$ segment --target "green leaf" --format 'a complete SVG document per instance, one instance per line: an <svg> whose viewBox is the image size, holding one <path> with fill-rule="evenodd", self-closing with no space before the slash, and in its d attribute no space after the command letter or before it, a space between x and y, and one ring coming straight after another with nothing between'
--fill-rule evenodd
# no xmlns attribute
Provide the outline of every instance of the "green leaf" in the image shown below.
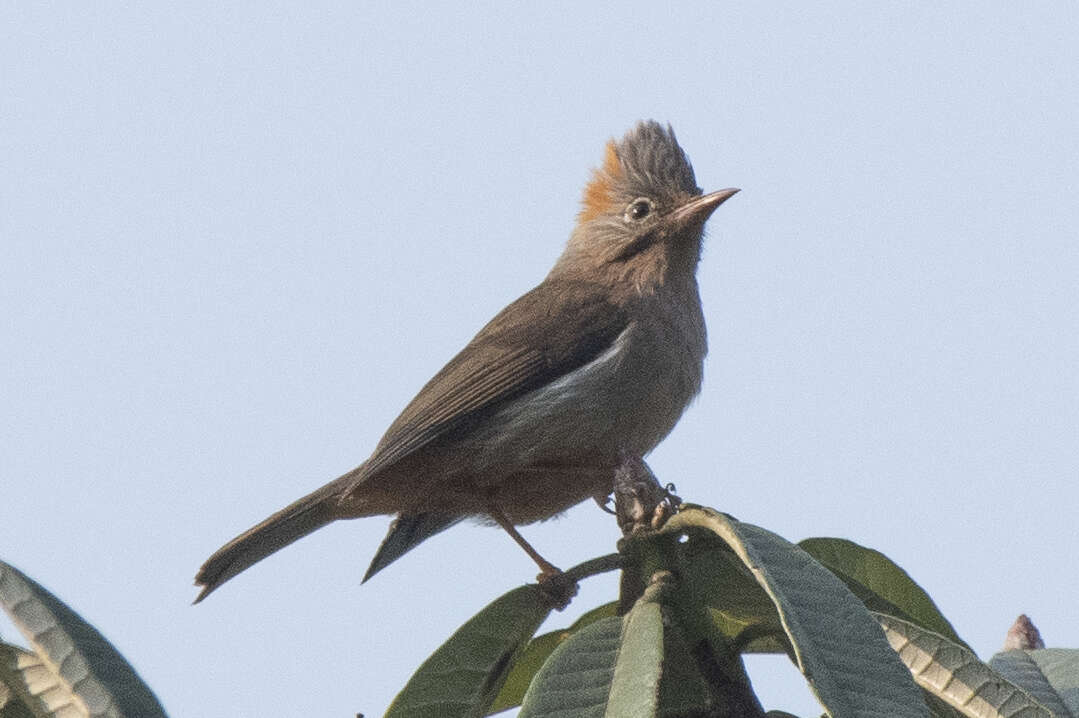
<svg viewBox="0 0 1079 718"><path fill-rule="evenodd" d="M664 634L661 604L648 598L638 601L624 620L622 634L604 718L653 718L657 711L664 652Z"/></svg>
<svg viewBox="0 0 1079 718"><path fill-rule="evenodd" d="M696 716L707 715L711 700L708 685L699 668L697 661L690 652L683 634L683 627L674 621L664 627L663 665L659 693L659 715L675 717Z"/></svg>
<svg viewBox="0 0 1079 718"><path fill-rule="evenodd" d="M832 716L889 716L893 718L928 715L924 702L907 671L885 639L880 628L858 598L853 595L846 585L803 550L767 530L732 519L711 509L688 506L666 522L662 533L686 533L705 530L713 532L731 547L775 605L794 652L795 661L825 708Z"/></svg>
<svg viewBox="0 0 1079 718"><path fill-rule="evenodd" d="M665 593L665 585L651 585L623 619L612 617L599 619L578 632L559 646L537 674L525 697L520 716L524 718L540 716L603 716L607 718L652 718L657 715L665 660L665 625L660 598ZM675 680L685 680L686 670L673 670ZM679 657L687 657L683 648Z"/></svg>
<svg viewBox="0 0 1079 718"><path fill-rule="evenodd" d="M963 643L952 627L926 592L900 567L883 554L845 539L833 538L809 538L797 544L839 577L871 610L899 617L944 636L957 643Z"/></svg>
<svg viewBox="0 0 1079 718"><path fill-rule="evenodd" d="M0 560L0 603L27 640L50 675L42 680L56 682L71 693L81 715L115 718L144 718L165 717L165 712L154 695L124 658L96 629L49 592L13 567Z"/></svg>
<svg viewBox="0 0 1079 718"><path fill-rule="evenodd" d="M551 654L558 646L580 630L600 619L616 615L618 602L614 601L600 606L585 613L567 628L545 633L533 638L515 661L496 699L488 709L488 715L520 705L532 679Z"/></svg>
<svg viewBox="0 0 1079 718"><path fill-rule="evenodd" d="M616 617L607 617L599 620L586 627L558 646L536 675L524 698L519 718L600 718L604 716L616 662L622 629L622 620Z"/></svg>
<svg viewBox="0 0 1079 718"><path fill-rule="evenodd" d="M923 688L922 692L931 718L965 718L964 714L957 709L951 706L931 692Z"/></svg>
<svg viewBox="0 0 1079 718"><path fill-rule="evenodd" d="M975 654L967 648L940 635L898 618L879 613L874 615L883 627L891 645L911 672L918 685L961 713L972 718L1053 718L1053 714L1034 700L1030 695L979 660Z"/></svg>
<svg viewBox="0 0 1079 718"><path fill-rule="evenodd" d="M1031 650L1011 650L996 654L989 662L989 666L1005 678L1027 691L1031 696L1059 718L1071 718L1079 714L1079 649L1035 649Z"/></svg>
<svg viewBox="0 0 1079 718"><path fill-rule="evenodd" d="M461 627L421 665L387 710L386 718L408 718L466 716L482 716L497 696L511 665L552 609L547 598L536 585L526 585L505 594L490 604Z"/></svg>
<svg viewBox="0 0 1079 718"><path fill-rule="evenodd" d="M14 645L0 643L0 718L49 718L64 708L74 713L80 710L77 700L67 687L55 679L54 675L36 654Z"/></svg>
<svg viewBox="0 0 1079 718"><path fill-rule="evenodd" d="M758 584L752 573L724 542L710 532L695 537L684 544L685 569L681 573L692 602L706 607L715 627L736 653L792 653L778 612L768 593Z"/></svg>

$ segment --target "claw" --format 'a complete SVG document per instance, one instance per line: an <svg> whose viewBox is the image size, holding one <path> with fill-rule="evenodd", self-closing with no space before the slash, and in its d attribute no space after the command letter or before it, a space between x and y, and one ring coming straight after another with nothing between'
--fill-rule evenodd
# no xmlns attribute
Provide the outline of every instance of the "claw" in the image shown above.
<svg viewBox="0 0 1079 718"><path fill-rule="evenodd" d="M592 497L601 510L612 515L617 515L616 511L608 506L611 500L611 495L600 497L599 495Z"/></svg>
<svg viewBox="0 0 1079 718"><path fill-rule="evenodd" d="M682 499L675 493L677 489L674 483L667 483L664 487L665 499L671 508L677 510L677 507L682 504Z"/></svg>

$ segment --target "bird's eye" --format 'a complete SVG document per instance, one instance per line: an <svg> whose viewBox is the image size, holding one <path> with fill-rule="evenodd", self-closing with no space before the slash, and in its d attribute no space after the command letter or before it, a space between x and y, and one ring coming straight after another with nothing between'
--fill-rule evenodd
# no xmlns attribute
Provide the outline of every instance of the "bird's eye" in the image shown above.
<svg viewBox="0 0 1079 718"><path fill-rule="evenodd" d="M653 211L653 202L647 198L638 198L631 203L627 208L624 215L626 221L638 222L646 218Z"/></svg>

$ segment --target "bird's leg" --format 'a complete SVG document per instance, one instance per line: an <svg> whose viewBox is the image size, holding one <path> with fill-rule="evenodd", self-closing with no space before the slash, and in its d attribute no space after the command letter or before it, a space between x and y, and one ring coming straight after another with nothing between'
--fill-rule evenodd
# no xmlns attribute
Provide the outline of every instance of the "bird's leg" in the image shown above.
<svg viewBox="0 0 1079 718"><path fill-rule="evenodd" d="M643 459L637 456L623 455L621 464L615 472L614 489L616 516L624 535L629 535L643 530L660 528L682 501L673 494L674 486L662 487Z"/></svg>
<svg viewBox="0 0 1079 718"><path fill-rule="evenodd" d="M564 609L576 594L578 589L576 582L567 577L563 572L541 556L516 529L512 523L493 501L488 503L487 512L518 544L536 563L542 571L537 577L537 582L540 589L548 598L552 607L560 611Z"/></svg>
<svg viewBox="0 0 1079 718"><path fill-rule="evenodd" d="M487 509L488 513L518 544L536 563L541 570L538 580L542 580L562 574L562 571L542 557L527 541L518 531L497 505L490 503Z"/></svg>

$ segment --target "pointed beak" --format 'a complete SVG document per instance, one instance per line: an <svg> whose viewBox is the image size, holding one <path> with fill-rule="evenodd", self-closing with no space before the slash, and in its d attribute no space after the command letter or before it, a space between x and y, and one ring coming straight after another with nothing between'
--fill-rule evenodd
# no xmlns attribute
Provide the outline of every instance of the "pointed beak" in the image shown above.
<svg viewBox="0 0 1079 718"><path fill-rule="evenodd" d="M668 219L677 227L684 227L694 224L702 225L720 205L741 190L735 188L730 188L695 197L672 212Z"/></svg>

